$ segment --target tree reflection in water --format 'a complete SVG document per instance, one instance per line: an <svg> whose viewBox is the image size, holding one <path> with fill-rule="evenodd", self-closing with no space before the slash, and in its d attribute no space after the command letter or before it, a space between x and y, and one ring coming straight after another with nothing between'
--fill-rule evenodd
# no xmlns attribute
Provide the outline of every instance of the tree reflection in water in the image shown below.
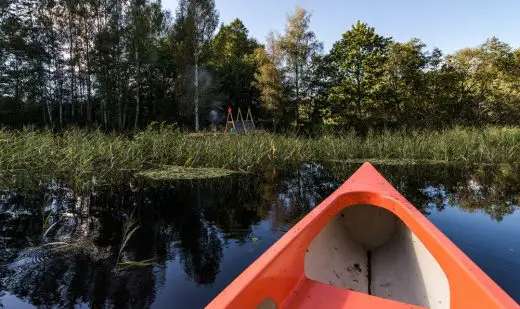
<svg viewBox="0 0 520 309"><path fill-rule="evenodd" d="M264 232L274 235L271 242L263 244L265 248L333 191L356 170L359 165L305 163L294 168L265 170L252 174L210 180L144 184L133 179L125 181L126 185L97 187L86 192L71 190L67 184L54 180L43 181L36 186L13 186L8 190L0 191L0 260L0 290L39 307L72 307L82 304L92 307L141 308L152 307L158 293L169 293L164 288L169 277L167 270L170 265L179 264L185 281L201 287L200 297L208 300L215 296L230 280L218 280L226 260L225 256L235 250L246 266L262 252L247 254L237 249L255 242L254 230L267 228ZM486 213L492 220L499 221L517 210L520 181L516 167L436 165L381 165L376 168L423 213L428 214L433 210L442 211L447 207L457 207L465 211ZM114 271L121 240L123 225L133 212L140 226L123 251L125 259L137 261L153 258L153 266L132 268L119 272ZM235 267L238 274L244 266L225 264L227 269ZM56 241L68 245L53 245Z"/></svg>

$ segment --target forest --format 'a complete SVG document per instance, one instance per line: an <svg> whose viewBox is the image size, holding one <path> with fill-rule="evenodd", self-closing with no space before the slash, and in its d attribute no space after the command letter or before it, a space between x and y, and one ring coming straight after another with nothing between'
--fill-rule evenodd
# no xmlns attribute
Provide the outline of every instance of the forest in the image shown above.
<svg viewBox="0 0 520 309"><path fill-rule="evenodd" d="M204 130L209 127L211 111L218 111L219 121L224 122L227 107L251 109L259 126L267 130L309 132L321 129L366 131L393 130L438 130L457 126L516 125L520 120L520 51L495 37L490 38L479 46L463 48L449 55L436 48L429 50L418 37L403 43L379 34L376 29L361 21L346 29L330 51L326 51L312 29L312 14L301 7L289 13L285 29L267 34L263 44L249 35L244 23L238 18L228 24L219 24L219 15L214 0L180 0L176 12L165 11L160 1L146 0L5 0L0 3L0 127L15 128L26 126L56 130L73 127L98 128L108 131L127 131L143 128L155 122L171 124L189 130Z"/></svg>

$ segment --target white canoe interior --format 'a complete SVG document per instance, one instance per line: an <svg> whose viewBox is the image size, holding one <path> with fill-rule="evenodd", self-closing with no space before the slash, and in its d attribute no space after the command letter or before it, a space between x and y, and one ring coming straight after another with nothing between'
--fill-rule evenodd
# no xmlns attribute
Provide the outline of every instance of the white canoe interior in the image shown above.
<svg viewBox="0 0 520 309"><path fill-rule="evenodd" d="M308 247L305 259L305 273L308 278L327 284L405 303L433 309L440 309L449 308L450 302L449 282L445 274L435 259L421 242L399 218L386 209L370 205L354 205L344 209L328 223Z"/></svg>

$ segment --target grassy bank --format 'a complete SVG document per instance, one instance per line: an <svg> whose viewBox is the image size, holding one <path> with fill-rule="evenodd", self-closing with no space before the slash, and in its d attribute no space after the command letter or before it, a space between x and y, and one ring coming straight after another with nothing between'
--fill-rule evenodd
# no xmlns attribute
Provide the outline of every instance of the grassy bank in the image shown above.
<svg viewBox="0 0 520 309"><path fill-rule="evenodd" d="M48 172L67 172L79 176L92 173L101 174L124 170L135 171L162 165L172 165L192 167L216 167L237 170L250 170L270 164L282 164L307 160L319 161L336 160L355 161L368 160L403 161L411 162L418 161L458 162L473 163L514 163L520 161L520 128L502 127L493 127L482 129L469 129L459 128L440 132L409 134L399 132L378 134L360 137L352 133L335 136L327 136L317 139L265 133L251 135L207 134L196 135L183 133L170 127L164 127L159 129L149 129L132 136L109 134L96 131L71 130L60 134L32 131L0 131L0 173L6 174L21 170L36 170Z"/></svg>

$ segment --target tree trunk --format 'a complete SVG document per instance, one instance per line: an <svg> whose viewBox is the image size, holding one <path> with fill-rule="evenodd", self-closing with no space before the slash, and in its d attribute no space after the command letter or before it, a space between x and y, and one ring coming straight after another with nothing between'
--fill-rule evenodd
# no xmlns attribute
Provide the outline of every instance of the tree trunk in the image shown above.
<svg viewBox="0 0 520 309"><path fill-rule="evenodd" d="M60 128L63 128L63 102L60 98L59 111L59 116Z"/></svg>
<svg viewBox="0 0 520 309"><path fill-rule="evenodd" d="M121 93L120 93L118 94L117 95L117 107L118 113L117 111L118 116L118 120L119 128L121 131L123 128L123 115L121 99Z"/></svg>
<svg viewBox="0 0 520 309"><path fill-rule="evenodd" d="M199 85L198 66L198 55L196 55L195 58L195 86L194 95L195 115L195 131L198 132L199 130Z"/></svg>
<svg viewBox="0 0 520 309"><path fill-rule="evenodd" d="M101 105L103 117L103 122L106 129L107 127L107 116L106 107L105 98L101 97Z"/></svg>
<svg viewBox="0 0 520 309"><path fill-rule="evenodd" d="M48 120L51 127L53 127L53 122L51 108L51 101L50 97L51 97L47 92L47 99L45 100L45 104L44 111L44 113L46 108L48 115ZM57 84L57 81L55 81L55 88L58 89L59 89L56 84ZM51 82L49 83L49 87L52 87ZM57 71L56 65L55 67L56 71ZM48 91L46 86L46 92ZM54 93L55 95L56 91L56 89ZM61 92L61 89L60 90Z"/></svg>
<svg viewBox="0 0 520 309"><path fill-rule="evenodd" d="M15 81L15 102L19 102L20 100L20 84L20 74L16 74ZM20 72L19 67L20 61L18 57L15 62L15 66L14 71L16 72Z"/></svg>
<svg viewBox="0 0 520 309"><path fill-rule="evenodd" d="M140 102L140 98L139 87L137 88L136 103L136 111L135 116L134 127L136 130L138 129L139 117Z"/></svg>
<svg viewBox="0 0 520 309"><path fill-rule="evenodd" d="M75 104L75 66L73 44L73 35L72 31L73 27L72 16L72 4L69 0L69 13L68 17L69 25L69 44L70 42L69 49L70 64L71 84L70 88L71 94L71 99L70 103L73 111L73 109ZM59 108L60 114L60 125L62 128L62 102L60 102L60 110Z"/></svg>
<svg viewBox="0 0 520 309"><path fill-rule="evenodd" d="M299 91L300 93L299 84L299 69L298 60L296 63L295 75L296 89L296 100L294 108L295 108L295 118L296 124L298 127L299 119L298 107L299 105Z"/></svg>
<svg viewBox="0 0 520 309"><path fill-rule="evenodd" d="M47 101L47 110L48 114L49 122L52 128L54 126L53 123L52 115L51 106L49 101Z"/></svg>
<svg viewBox="0 0 520 309"><path fill-rule="evenodd" d="M122 125L121 129L123 130L126 126L126 119L127 109L126 104L125 104L123 112L122 121Z"/></svg>
<svg viewBox="0 0 520 309"><path fill-rule="evenodd" d="M137 70L136 79L136 105L135 114L134 125L134 129L137 130L139 121L140 98L140 71L139 54L137 50L136 53Z"/></svg>
<svg viewBox="0 0 520 309"><path fill-rule="evenodd" d="M90 53L89 46L90 42L89 31L88 26L87 28L88 22L86 18L85 21L85 28L86 44L85 42L86 50L86 75L87 81L86 79L87 93L87 122L88 124L92 123L92 111L91 90L90 65Z"/></svg>
<svg viewBox="0 0 520 309"><path fill-rule="evenodd" d="M356 103L357 125L361 127L362 111L361 113L362 101L362 91L361 80L362 76L361 69L361 60L357 60L357 69L355 79L356 77L356 82L357 94Z"/></svg>

